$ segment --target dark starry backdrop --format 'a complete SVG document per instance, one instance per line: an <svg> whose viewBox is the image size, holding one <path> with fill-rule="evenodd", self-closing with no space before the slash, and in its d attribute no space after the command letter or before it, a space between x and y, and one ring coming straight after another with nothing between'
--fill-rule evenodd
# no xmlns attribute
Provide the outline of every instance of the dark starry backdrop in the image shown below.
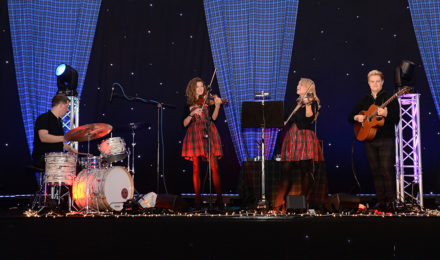
<svg viewBox="0 0 440 260"><path fill-rule="evenodd" d="M109 103L112 83L117 82L123 86L127 95L176 105L177 109L165 108L163 116L165 168L166 183L169 193L192 192L191 164L180 157L181 144L185 131L181 125L182 109L185 101L184 94L187 82L197 75L209 82L214 69L202 1L106 1L102 3L80 106L80 125L98 122L110 123L114 128L113 137L122 137L130 148L132 142L128 124L132 122L144 122L146 126L135 131L136 166L135 186L140 193L156 189L157 105L123 99L119 88L114 89L117 96ZM347 115L356 102L368 89L366 74L373 69L379 69L385 73L385 90L394 91L393 71L403 58L422 64L412 26L407 0L379 1L300 1L292 59L286 94L286 107L296 98L296 86L300 77L310 77L315 81L323 107L318 122L317 134L324 142L330 188L330 192L340 192L359 191L355 189L351 163L352 127L347 121ZM0 137L1 178L0 193L34 192L33 177L26 172L25 165L30 163L30 156L26 144L18 97L11 44L6 1L0 1L0 36L0 79L2 122ZM416 87L421 96L421 117L423 174L425 192L440 193L439 178L440 129L438 117L422 65L416 69ZM225 156L220 162L224 193L236 192L240 170L222 109L217 124L223 141ZM362 144L355 141L354 149L355 167L364 193L374 192ZM91 141L92 152L98 156L97 146L102 139ZM218 85L214 79L214 93L218 93ZM85 143L81 143L80 151L86 151Z"/></svg>

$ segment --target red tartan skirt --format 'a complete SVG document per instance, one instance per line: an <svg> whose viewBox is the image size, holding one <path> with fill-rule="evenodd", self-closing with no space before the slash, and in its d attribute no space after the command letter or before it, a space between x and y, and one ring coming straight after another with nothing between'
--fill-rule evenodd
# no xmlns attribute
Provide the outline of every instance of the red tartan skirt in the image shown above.
<svg viewBox="0 0 440 260"><path fill-rule="evenodd" d="M204 137L205 133L205 120L201 119L195 120L195 122L193 117L193 120L188 127L183 143L182 153L182 157L188 160L192 160L193 157L197 157L201 156L203 160L207 160L208 156L208 139ZM219 159L223 156L221 141L219 134L214 122L211 122L210 127L211 153L211 154Z"/></svg>
<svg viewBox="0 0 440 260"><path fill-rule="evenodd" d="M297 124L292 124L289 130L286 134L282 144L281 157L281 161L298 161L305 160L324 161L324 159L318 138L316 136L314 131L310 130L299 130L296 125Z"/></svg>

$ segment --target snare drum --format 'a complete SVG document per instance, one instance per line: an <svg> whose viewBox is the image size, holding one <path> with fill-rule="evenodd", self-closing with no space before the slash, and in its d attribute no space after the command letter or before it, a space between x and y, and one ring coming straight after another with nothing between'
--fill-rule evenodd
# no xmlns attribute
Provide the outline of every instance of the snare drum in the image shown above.
<svg viewBox="0 0 440 260"><path fill-rule="evenodd" d="M123 204L128 200L133 198L134 190L134 185L132 177L125 168L118 166L105 169L90 169L90 172L86 169L80 172L75 180L72 188L74 200L77 206L83 208L87 206L87 200L88 198L88 206L93 209L98 210L108 210L121 211L123 208ZM89 187L89 196L87 197L87 180Z"/></svg>
<svg viewBox="0 0 440 260"><path fill-rule="evenodd" d="M69 153L60 152L52 152L50 153L46 153L45 156L46 165L45 168L45 176L44 180L46 184L57 184L72 185L76 172L76 167L77 159L75 154L68 152Z"/></svg>
<svg viewBox="0 0 440 260"><path fill-rule="evenodd" d="M125 141L122 138L118 137L113 137L102 141L98 148L100 152L102 157L106 162L110 163L122 160L126 158L128 154L127 154Z"/></svg>
<svg viewBox="0 0 440 260"><path fill-rule="evenodd" d="M79 163L83 170L84 169L92 168L94 169L99 168L103 168L103 165L102 160L100 157L96 156L91 156L87 157L83 157L79 159Z"/></svg>

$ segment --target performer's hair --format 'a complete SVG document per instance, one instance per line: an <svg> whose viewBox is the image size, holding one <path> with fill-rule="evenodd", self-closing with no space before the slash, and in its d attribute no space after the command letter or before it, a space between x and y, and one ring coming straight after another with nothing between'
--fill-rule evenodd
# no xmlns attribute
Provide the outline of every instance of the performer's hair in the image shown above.
<svg viewBox="0 0 440 260"><path fill-rule="evenodd" d="M197 82L202 82L204 87L204 93L202 94L206 94L207 91L205 85L204 81L200 78L199 77L195 77L189 81L187 86L186 89L187 104L189 105L193 105L195 104L198 97L196 95Z"/></svg>
<svg viewBox="0 0 440 260"><path fill-rule="evenodd" d="M317 95L316 91L316 87L314 81L308 78L301 78L299 82L306 86L306 88L307 90L310 86L309 93L312 93L314 97L317 102L318 106L320 105L320 101ZM301 98L300 96L299 98Z"/></svg>
<svg viewBox="0 0 440 260"><path fill-rule="evenodd" d="M65 94L58 94L54 96L52 100L52 107L54 107L61 103L65 103L64 104L69 102L69 100Z"/></svg>
<svg viewBox="0 0 440 260"><path fill-rule="evenodd" d="M373 76L377 75L380 76L383 81L384 79L384 75L381 71L377 70L373 70L369 72L367 78L368 79L371 77L369 76Z"/></svg>

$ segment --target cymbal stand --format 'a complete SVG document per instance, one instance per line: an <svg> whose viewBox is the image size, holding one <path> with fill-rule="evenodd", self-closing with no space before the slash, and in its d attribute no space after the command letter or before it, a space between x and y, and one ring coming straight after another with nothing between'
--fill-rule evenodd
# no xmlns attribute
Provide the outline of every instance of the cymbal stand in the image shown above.
<svg viewBox="0 0 440 260"><path fill-rule="evenodd" d="M86 190L86 201L85 214L87 215L90 213L89 210L90 209L89 204L90 184L89 186L90 176L90 172L91 168L90 163L88 163L90 152L90 143L91 135L89 134L86 136L88 137L87 144L87 166L86 171L87 171ZM84 209L83 207L82 212Z"/></svg>
<svg viewBox="0 0 440 260"><path fill-rule="evenodd" d="M128 171L132 173L132 176L134 182L135 168L134 164L135 162L135 144L136 146L135 139L135 127L134 123L130 123L131 132L132 136L132 141L131 146L132 144L132 150L128 152ZM130 161L131 163L131 168L130 165ZM131 162L130 160L131 158Z"/></svg>

